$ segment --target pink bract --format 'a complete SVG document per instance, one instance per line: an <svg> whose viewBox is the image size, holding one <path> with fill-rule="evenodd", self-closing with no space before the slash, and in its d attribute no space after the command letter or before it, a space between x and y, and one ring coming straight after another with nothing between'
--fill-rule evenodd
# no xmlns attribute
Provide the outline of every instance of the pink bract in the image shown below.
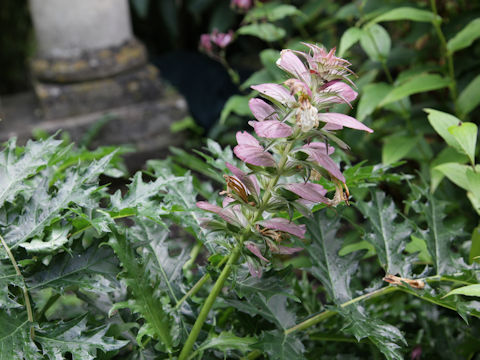
<svg viewBox="0 0 480 360"><path fill-rule="evenodd" d="M340 113L318 113L318 120L324 122L339 125L345 127L361 130L371 133L373 133L373 130L363 124L354 118Z"/></svg>
<svg viewBox="0 0 480 360"><path fill-rule="evenodd" d="M271 218L273 219L263 220L257 223L267 228L280 231L289 233L303 239L306 231L305 225L298 225L289 221L288 219L282 218Z"/></svg>
<svg viewBox="0 0 480 360"><path fill-rule="evenodd" d="M264 95L268 98L275 101L287 106L293 106L296 102L295 98L291 94L286 88L281 85L272 83L263 84L252 86L250 87Z"/></svg>
<svg viewBox="0 0 480 360"><path fill-rule="evenodd" d="M278 120L278 116L275 109L264 101L258 98L254 98L249 100L249 107L254 116L258 121L271 120Z"/></svg>
<svg viewBox="0 0 480 360"><path fill-rule="evenodd" d="M296 194L302 198L311 202L316 203L322 203L329 204L329 199L324 196L327 192L321 185L313 183L295 183L291 184L287 184L283 187Z"/></svg>
<svg viewBox="0 0 480 360"><path fill-rule="evenodd" d="M255 132L259 137L268 138L282 138L290 136L293 132L292 128L288 125L277 120L267 120L262 122L254 121L249 121L249 124L254 128Z"/></svg>
<svg viewBox="0 0 480 360"><path fill-rule="evenodd" d="M270 153L266 152L256 139L251 135L246 132L237 132L236 136L238 144L234 149L234 153L238 158L247 163L258 166L266 166L271 167L275 166L275 161Z"/></svg>

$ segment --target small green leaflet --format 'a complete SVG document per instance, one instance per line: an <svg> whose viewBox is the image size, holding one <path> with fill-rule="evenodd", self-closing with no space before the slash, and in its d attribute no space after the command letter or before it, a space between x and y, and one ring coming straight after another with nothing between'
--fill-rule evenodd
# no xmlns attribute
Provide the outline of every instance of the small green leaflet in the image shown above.
<svg viewBox="0 0 480 360"><path fill-rule="evenodd" d="M340 41L338 56L342 57L349 48L359 41L362 35L362 30L358 28L354 27L347 29L343 34Z"/></svg>
<svg viewBox="0 0 480 360"><path fill-rule="evenodd" d="M195 351L190 357L190 359L194 359L196 355L203 352L208 349L212 348L217 349L225 353L229 350L234 349L244 353L250 350L250 346L258 341L253 337L239 337L230 332L226 332L224 331L217 335L214 335L208 338L202 343L199 346Z"/></svg>
<svg viewBox="0 0 480 360"><path fill-rule="evenodd" d="M370 21L369 24L371 24L386 21L409 20L419 22L434 22L435 16L432 12L425 10L418 9L410 7L399 7L386 12ZM441 21L441 17L437 15L437 20Z"/></svg>
<svg viewBox="0 0 480 360"><path fill-rule="evenodd" d="M447 48L450 53L453 53L469 46L480 36L480 18L476 18L468 24L458 33L451 39L447 42Z"/></svg>
<svg viewBox="0 0 480 360"><path fill-rule="evenodd" d="M478 75L470 82L460 94L458 98L458 108L463 115L465 116L477 107L480 103L480 96L477 95L480 93L480 75Z"/></svg>
<svg viewBox="0 0 480 360"><path fill-rule="evenodd" d="M377 24L372 25L364 28L361 35L360 39L360 43L362 47L367 54L372 60L381 62L386 61L390 52L391 46L391 40L389 35L387 31L381 26Z"/></svg>
<svg viewBox="0 0 480 360"><path fill-rule="evenodd" d="M277 41L285 37L286 31L282 28L274 25L270 23L260 23L258 24L251 24L240 27L236 32L240 35L249 35L257 37L265 41L270 42Z"/></svg>
<svg viewBox="0 0 480 360"><path fill-rule="evenodd" d="M471 164L475 164L475 150L477 138L478 129L476 124L469 122L461 122L457 124L448 128L448 131L453 135L455 139L458 143L461 149L470 159Z"/></svg>
<svg viewBox="0 0 480 360"><path fill-rule="evenodd" d="M476 284L474 285L470 285L458 288L451 291L443 297L447 297L453 295L462 295L480 297L480 284Z"/></svg>
<svg viewBox="0 0 480 360"><path fill-rule="evenodd" d="M400 85L394 88L388 94L381 102L378 106L384 106L388 104L392 103L414 94L426 92L444 88L450 85L451 80L443 77L437 74L421 74L406 81Z"/></svg>
<svg viewBox="0 0 480 360"><path fill-rule="evenodd" d="M304 360L305 358L303 355L305 348L301 341L296 337L292 335L285 335L283 331L275 330L269 331L263 333L262 337L258 343L251 347L259 349L265 354L268 354L268 359L275 360Z"/></svg>

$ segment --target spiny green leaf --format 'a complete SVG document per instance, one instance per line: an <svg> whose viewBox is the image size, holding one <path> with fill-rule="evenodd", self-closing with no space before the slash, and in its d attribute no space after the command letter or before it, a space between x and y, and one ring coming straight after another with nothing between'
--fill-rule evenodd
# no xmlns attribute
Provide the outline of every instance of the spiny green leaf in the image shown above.
<svg viewBox="0 0 480 360"><path fill-rule="evenodd" d="M14 286L19 287L23 285L23 279L19 276L17 274L14 268L11 264L5 264L0 261L0 309L6 309L20 306L15 300L13 296L10 292L8 286Z"/></svg>
<svg viewBox="0 0 480 360"><path fill-rule="evenodd" d="M29 323L25 312L20 313L13 311L8 313L0 309L0 360L30 360L43 359L34 343L30 338L30 323Z"/></svg>
<svg viewBox="0 0 480 360"><path fill-rule="evenodd" d="M472 235L472 242L469 255L469 264L473 263L475 259L477 259L480 255L480 226L478 226L473 230Z"/></svg>
<svg viewBox="0 0 480 360"><path fill-rule="evenodd" d="M92 360L98 358L98 349L106 352L118 350L127 344L129 341L119 340L105 336L108 326L102 326L91 330L87 325L86 318L83 316L66 322L50 323L40 328L36 333L35 340L39 342L42 346L43 353L48 359L55 360L64 358L66 353L70 353L73 360Z"/></svg>
<svg viewBox="0 0 480 360"><path fill-rule="evenodd" d="M98 187L95 183L97 178L105 169L108 165L114 154L113 153L108 156L101 159L100 161L92 163L86 170L82 171L77 170L69 172L65 180L56 184L57 190L56 194L51 195L49 191L48 180L44 179L26 205L23 213L10 225L6 227L4 239L12 250L17 246L42 233L45 228L54 222L60 220L62 211L66 210L71 203L82 205L86 204L89 200L89 196L97 191Z"/></svg>
<svg viewBox="0 0 480 360"><path fill-rule="evenodd" d="M62 141L56 140L52 138L42 141L29 141L19 156L16 153L16 141L13 137L7 144L4 150L0 152L0 209L6 201L12 201L19 192L26 188L25 180L36 174L40 167L47 165L51 157L58 149Z"/></svg>
<svg viewBox="0 0 480 360"><path fill-rule="evenodd" d="M38 253L53 253L62 248L69 242L68 235L69 231L69 227L54 227L44 241L36 238L29 242L24 243L20 244L27 252Z"/></svg>
<svg viewBox="0 0 480 360"><path fill-rule="evenodd" d="M343 244L337 239L336 235L340 225L339 216L332 219L327 217L325 211L319 211L314 214L313 219L308 219L306 223L308 232L312 238L312 243L304 247L310 256L312 264L311 273L322 283L331 299L338 303L342 303L351 299L350 281L351 277L357 268L358 262L355 261L356 255L352 254L340 258L338 254Z"/></svg>
<svg viewBox="0 0 480 360"><path fill-rule="evenodd" d="M354 335L359 342L362 338L367 338L374 343L377 348L384 354L387 359L392 360L402 360L404 358L401 352L401 347L397 344L402 343L407 344L402 334L397 328L382 321L371 317L363 313L359 307L349 307L338 310L345 320L346 324L343 331Z"/></svg>
<svg viewBox="0 0 480 360"><path fill-rule="evenodd" d="M450 85L451 80L443 77L437 74L421 74L406 81L402 84L392 89L388 94L381 102L378 106L384 106L402 99L406 97L414 94L426 92L444 88Z"/></svg>
<svg viewBox="0 0 480 360"><path fill-rule="evenodd" d="M305 348L301 341L293 335L285 335L283 331L276 330L272 331L267 331L262 334L262 337L258 343L251 347L259 349L265 354L268 354L270 360L289 360L293 359L298 360L302 360L306 358L303 355Z"/></svg>
<svg viewBox="0 0 480 360"><path fill-rule="evenodd" d="M480 284L476 284L474 285L469 285L454 289L445 295L443 296L445 297L453 295L460 295L473 296L480 297Z"/></svg>
<svg viewBox="0 0 480 360"><path fill-rule="evenodd" d="M424 215L428 226L426 230L419 229L418 232L426 241L428 251L432 257L435 270L437 274L449 274L455 271L455 268L450 247L454 238L458 236L457 231L447 227L444 223L446 217L445 210L446 204L435 198L428 190L412 184L412 189L417 196L417 200L412 203L414 210L418 213Z"/></svg>
<svg viewBox="0 0 480 360"><path fill-rule="evenodd" d="M115 282L115 278L118 273L118 262L114 256L113 252L107 247L99 247L95 244L84 251L80 252L74 252L71 254L65 253L55 256L47 267L43 270L35 272L31 277L27 278L28 288L33 289L53 288L62 293L67 288L74 286L86 289L104 292L114 290L109 282Z"/></svg>
<svg viewBox="0 0 480 360"><path fill-rule="evenodd" d="M447 42L447 48L450 53L453 53L469 46L480 36L480 18L476 18L469 23L459 32L451 39Z"/></svg>
<svg viewBox="0 0 480 360"><path fill-rule="evenodd" d="M362 202L357 203L357 207L368 221L369 227L369 231L365 234L364 238L374 246L382 266L388 274L400 274L405 277L408 274L410 261L406 260L402 254L409 239L412 231L407 222L400 222L398 219L398 213L394 202L390 199L385 197L383 192L377 191L371 193L372 199L370 203Z"/></svg>

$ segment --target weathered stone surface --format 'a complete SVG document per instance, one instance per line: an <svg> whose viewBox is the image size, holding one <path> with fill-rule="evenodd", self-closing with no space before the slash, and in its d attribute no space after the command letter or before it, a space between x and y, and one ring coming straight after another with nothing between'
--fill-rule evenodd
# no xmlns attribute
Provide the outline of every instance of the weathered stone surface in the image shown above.
<svg viewBox="0 0 480 360"><path fill-rule="evenodd" d="M132 144L138 151L127 156L127 164L132 171L141 168L147 159L165 157L169 145L181 146L186 139L180 134L171 135L170 126L172 122L182 119L187 115L187 106L183 98L176 94L165 94L161 99L128 105L79 116L49 120L43 120L38 110L34 94L26 93L3 99L0 105L0 142L6 141L9 137L15 136L19 139L19 143L24 143L30 138L34 129L42 130L52 134L59 130L67 131L75 142L80 140L87 130L107 115L110 119L91 144L92 148L101 145L109 145Z"/></svg>
<svg viewBox="0 0 480 360"><path fill-rule="evenodd" d="M82 50L78 55L67 58L43 57L36 57L31 62L32 75L38 80L48 82L65 83L78 82L108 77L139 67L147 63L147 55L145 47L137 39L132 39L120 45L107 48L98 49Z"/></svg>
<svg viewBox="0 0 480 360"><path fill-rule="evenodd" d="M82 51L106 48L119 45L132 39L132 33L128 0L30 0L31 14L37 40L37 51L40 57L52 58L77 58Z"/></svg>
<svg viewBox="0 0 480 360"><path fill-rule="evenodd" d="M157 69L149 64L138 69L106 78L75 83L68 83L64 84L58 83L34 82L34 89L39 100L44 117L50 119L73 116L81 114L85 114L122 105L149 100L153 100L159 98L162 94L162 85L158 75Z"/></svg>

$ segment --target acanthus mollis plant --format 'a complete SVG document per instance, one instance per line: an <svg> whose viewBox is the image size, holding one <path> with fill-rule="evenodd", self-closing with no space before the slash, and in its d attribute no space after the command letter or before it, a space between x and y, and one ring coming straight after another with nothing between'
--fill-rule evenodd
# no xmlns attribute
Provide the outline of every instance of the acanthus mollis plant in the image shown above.
<svg viewBox="0 0 480 360"><path fill-rule="evenodd" d="M321 203L331 207L348 201L349 194L344 175L330 156L335 148L328 144L333 141L342 148L348 147L332 133L345 127L371 132L372 130L352 117L339 113L329 112L333 105L341 103L350 104L358 96L349 77L353 73L349 68L350 62L335 56L335 48L328 52L319 46L306 44L310 52L283 50L276 64L290 76L283 84L264 84L252 86L265 100L257 98L250 100L249 105L256 120L249 122L258 138L245 131L236 134L238 144L234 149L235 154L251 171L245 172L231 164L226 165L233 175L224 175L227 189L221 193L224 197L222 206L202 201L196 203L198 207L218 215L221 220L208 220L203 223L206 228L228 232L232 237L231 250L227 262L203 306L178 359L187 359L206 319L208 314L231 271L241 256L245 258L252 276L261 277L263 267L270 262L273 254L291 254L303 249L291 246L304 238L306 226L292 222L292 215L295 210L305 216L310 216L313 205ZM316 182L321 177L333 182L335 190L333 196L329 197L325 188ZM289 218L278 215L289 214Z"/></svg>

